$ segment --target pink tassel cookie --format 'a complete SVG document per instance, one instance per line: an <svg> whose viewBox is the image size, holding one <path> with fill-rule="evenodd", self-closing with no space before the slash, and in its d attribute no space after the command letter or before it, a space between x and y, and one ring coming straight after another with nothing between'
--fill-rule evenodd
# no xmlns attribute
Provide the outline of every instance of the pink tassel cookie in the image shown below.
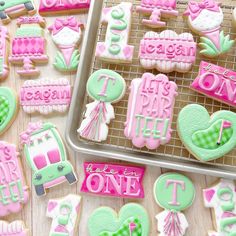
<svg viewBox="0 0 236 236"><path fill-rule="evenodd" d="M67 72L76 72L78 66L80 55L77 47L80 42L82 38L82 32L83 24L77 21L77 20L74 16L70 16L69 18L63 19L57 18L54 23L53 25L48 28L51 34L52 39L53 41L57 46L60 50L60 52L57 52L54 65L56 69L60 71Z"/></svg>
<svg viewBox="0 0 236 236"><path fill-rule="evenodd" d="M160 74L156 76L150 73L145 73L141 78L133 79L131 83L130 94L128 104L127 118L126 119L124 134L128 139L132 140L133 145L139 148L141 148L145 146L149 149L154 149L169 142L171 138L171 134L172 130L171 127L175 98L177 95L177 86L174 82L170 81L166 75Z"/></svg>
<svg viewBox="0 0 236 236"><path fill-rule="evenodd" d="M184 236L189 225L185 216L181 211L182 211L190 207L193 203L195 196L195 189L193 184L191 180L185 176L177 173L167 173L160 176L156 181L154 185L154 197L157 204L161 207L166 209L160 213L156 217L158 224L157 229L161 236Z"/></svg>
<svg viewBox="0 0 236 236"><path fill-rule="evenodd" d="M16 35L12 43L12 49L11 54L9 58L10 62L14 64L23 64L23 68L18 70L17 69L17 73L22 76L30 76L39 75L40 71L34 67L34 63L47 63L48 57L46 54L46 41L44 37L44 32L43 28L45 27L45 19L39 16L33 16L31 17L20 17L17 22L19 27L16 32Z"/></svg>
<svg viewBox="0 0 236 236"><path fill-rule="evenodd" d="M78 235L78 230L79 216L81 205L81 197L78 195L70 194L66 196L66 197L58 199L50 199L48 203L47 210L47 217L53 218L52 219L52 223L50 231L49 236L54 236L59 235L64 236L74 236Z"/></svg>
<svg viewBox="0 0 236 236"><path fill-rule="evenodd" d="M136 8L137 12L140 12L146 15L151 15L149 19L143 19L142 22L143 24L153 28L158 28L167 26L166 25L166 23L162 21L161 22L161 17L166 18L176 17L178 16L178 12L176 9L176 0L163 1L147 0L141 0L141 5Z"/></svg>
<svg viewBox="0 0 236 236"><path fill-rule="evenodd" d="M91 0L39 0L40 4L39 5L39 13L42 15L49 15L62 14L77 13L81 11L84 11L89 9Z"/></svg>
<svg viewBox="0 0 236 236"><path fill-rule="evenodd" d="M153 32L151 31L146 33L140 44L139 54L140 62L143 68L148 69L156 69L161 72L166 73L176 71L184 73L189 71L194 63L196 58L196 44L191 33L183 33L179 35L171 30L166 30L159 33Z"/></svg>
<svg viewBox="0 0 236 236"><path fill-rule="evenodd" d="M98 142L101 142L107 139L108 133L108 128L107 124L109 124L111 120L115 118L114 108L111 104L119 101L123 96L125 92L126 86L125 80L117 73L113 71L105 69L101 69L93 73L90 77L87 82L87 89L88 95L95 101L86 105L86 111L82 122L78 131L79 134L82 138Z"/></svg>
<svg viewBox="0 0 236 236"><path fill-rule="evenodd" d="M131 63L133 58L134 46L128 45L129 35L131 29L132 7L132 3L128 2L122 2L118 5L110 8L104 8L102 14L102 20L101 20L103 24L107 24L107 29L106 33L105 42L98 42L96 49L96 57L102 60L106 61L110 63Z"/></svg>
<svg viewBox="0 0 236 236"><path fill-rule="evenodd" d="M34 15L36 12L36 8L33 0L1 0L0 5L0 17L3 23L6 24L10 22L12 17L13 18L14 18L24 14L27 12L31 15Z"/></svg>
<svg viewBox="0 0 236 236"><path fill-rule="evenodd" d="M189 26L193 31L201 36L199 46L203 49L199 52L203 55L210 58L216 57L229 51L232 47L234 43L234 40L230 40L229 35L225 36L223 31L220 31L220 27L223 20L223 13L219 3L218 3L213 0L202 0L201 2L189 1L188 8L183 15L187 17Z"/></svg>
<svg viewBox="0 0 236 236"><path fill-rule="evenodd" d="M9 41L10 41L8 29L6 27L2 26L0 26L0 38L1 42L0 59L0 80L5 79L8 77L9 72L8 57Z"/></svg>
<svg viewBox="0 0 236 236"><path fill-rule="evenodd" d="M44 115L47 115L53 112L57 112L61 113L66 112L70 104L71 98L71 87L68 80L63 78L59 79L47 79L29 80L25 81L20 91L20 104L25 112L30 114L33 113L38 112Z"/></svg>
<svg viewBox="0 0 236 236"><path fill-rule="evenodd" d="M131 198L144 198L144 190L142 184L145 168L137 166L126 166L106 163L84 162L84 166L85 178L82 185L81 192L91 193L98 195L114 197Z"/></svg>
<svg viewBox="0 0 236 236"><path fill-rule="evenodd" d="M232 180L221 179L218 183L209 188L203 190L203 194L204 204L206 208L211 208L213 212L215 221L215 231L213 230L208 231L208 236L223 236L234 235L236 231L236 210L235 206L236 202L236 190L234 181Z"/></svg>
<svg viewBox="0 0 236 236"><path fill-rule="evenodd" d="M209 97L234 107L236 107L235 81L236 79L236 72L230 70L204 61L203 60L200 64L199 73L198 75L191 85L192 89Z"/></svg>
<svg viewBox="0 0 236 236"><path fill-rule="evenodd" d="M0 166L0 196L1 194L0 203L0 217L6 216L12 213L20 212L24 204L28 203L29 195L28 188L26 185L19 158L19 154L16 149L16 146L0 140L0 161L1 159Z"/></svg>
<svg viewBox="0 0 236 236"><path fill-rule="evenodd" d="M29 236L29 230L25 228L25 226L23 222L21 221L14 221L10 223L9 223L5 221L0 221L0 235L3 236Z"/></svg>
<svg viewBox="0 0 236 236"><path fill-rule="evenodd" d="M22 147L23 145L24 154L29 166L33 170L32 183L35 188L37 196L46 195L45 189L47 189L67 181L71 184L75 183L77 180L73 167L69 161L67 160L67 156L64 144L56 128L53 124L49 123L44 123L40 122L34 123L29 123L28 129L20 134L21 141Z"/></svg>

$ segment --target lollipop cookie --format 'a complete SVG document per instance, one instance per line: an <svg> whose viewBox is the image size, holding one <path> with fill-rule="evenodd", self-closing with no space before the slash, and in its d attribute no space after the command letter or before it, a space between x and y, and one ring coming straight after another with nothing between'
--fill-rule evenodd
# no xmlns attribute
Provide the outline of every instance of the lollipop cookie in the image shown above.
<svg viewBox="0 0 236 236"><path fill-rule="evenodd" d="M101 207L95 210L89 218L88 223L89 235L92 236L133 236L149 236L149 218L147 213L145 209L141 205L134 203L128 203L121 208L118 214L112 209L108 207Z"/></svg>
<svg viewBox="0 0 236 236"><path fill-rule="evenodd" d="M167 173L160 176L156 181L154 185L154 197L157 204L161 207L165 209L163 212L159 213L156 217L158 224L157 230L160 232L159 236L183 236L188 228L188 224L187 220L185 216L181 211L185 210L191 206L194 200L195 196L195 189L193 184L191 180L183 175L176 173Z"/></svg>
<svg viewBox="0 0 236 236"><path fill-rule="evenodd" d="M218 56L225 53L230 50L234 43L234 40L229 40L229 35L225 36L223 31L220 32L220 26L223 21L223 13L219 3L218 3L213 0L202 0L202 2L198 2L190 1L188 5L188 9L186 10L184 14L188 19L188 23L191 29L198 34L202 36L200 40L200 47L203 48L200 53L205 56L210 58Z"/></svg>
<svg viewBox="0 0 236 236"><path fill-rule="evenodd" d="M198 159L202 161L210 161L219 158L223 156L230 151L236 146L236 113L229 111L223 110L216 112L210 116L207 111L203 106L196 104L191 104L184 107L180 112L178 116L177 123L177 128L180 138L185 146L189 151L192 154Z"/></svg>
<svg viewBox="0 0 236 236"><path fill-rule="evenodd" d="M86 111L84 117L85 117L80 126L78 130L79 134L82 138L99 142L103 141L107 139L108 132L108 128L107 124L109 124L111 120L115 118L114 109L111 104L119 101L123 96L125 92L126 84L124 79L117 73L113 71L105 69L101 69L93 73L90 77L87 82L87 91L89 96L96 101L86 105Z"/></svg>
<svg viewBox="0 0 236 236"><path fill-rule="evenodd" d="M57 18L54 23L53 25L48 28L51 34L52 38L52 39L57 46L60 50L60 52L57 52L54 65L56 69L57 69L64 72L75 72L77 69L79 61L80 55L78 50L77 47L80 42L82 37L82 33L81 29L83 28L83 24L79 23L74 16L70 16L69 18L63 19Z"/></svg>
<svg viewBox="0 0 236 236"><path fill-rule="evenodd" d="M170 141L172 131L171 126L173 113L173 109L175 101L175 97L177 96L177 86L174 82L170 81L166 75L160 74L156 76L150 73L145 73L141 78L133 79L131 83L131 92L129 97L128 106L127 116L124 133L127 138L131 140L134 146L141 148L145 146L150 149L155 149L159 147L159 145L164 145Z"/></svg>

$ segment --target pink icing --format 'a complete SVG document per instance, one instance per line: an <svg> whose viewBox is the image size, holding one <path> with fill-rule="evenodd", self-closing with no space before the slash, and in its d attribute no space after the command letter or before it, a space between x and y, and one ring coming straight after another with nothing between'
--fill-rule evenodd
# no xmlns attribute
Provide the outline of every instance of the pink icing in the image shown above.
<svg viewBox="0 0 236 236"><path fill-rule="evenodd" d="M182 236L183 234L183 230L181 225L181 221L178 212L174 212L170 211L169 212L166 217L165 220L164 230L165 236Z"/></svg>
<svg viewBox="0 0 236 236"><path fill-rule="evenodd" d="M132 80L131 87L131 91L128 104L127 120L125 124L125 129L124 133L127 138L132 140L132 142L135 146L140 148L146 146L150 149L156 149L159 145L167 143L170 140L172 131L171 126L173 109L175 98L177 94L177 86L174 82L170 82L167 76L160 74L156 76L150 73L146 73L140 78Z"/></svg>
<svg viewBox="0 0 236 236"><path fill-rule="evenodd" d="M45 25L45 19L43 17L39 16L35 15L37 16L28 17L26 16L22 16L17 19L17 25L28 24L39 24L43 26Z"/></svg>
<svg viewBox="0 0 236 236"><path fill-rule="evenodd" d="M0 49L0 55L2 66L1 64L0 79L3 79L7 77L9 73L9 68L7 62L7 41L9 40L9 36L7 28L3 26L0 26L0 38L1 42Z"/></svg>
<svg viewBox="0 0 236 236"><path fill-rule="evenodd" d="M26 236L28 235L28 231L29 230L25 229L23 222L19 221L15 221L11 223L7 223L6 221L0 221L0 235L7 236Z"/></svg>
<svg viewBox="0 0 236 236"><path fill-rule="evenodd" d="M227 69L207 62L202 61L200 65L199 73L197 77L191 85L191 88L214 99L218 100L229 105L236 107L236 72Z"/></svg>
<svg viewBox="0 0 236 236"><path fill-rule="evenodd" d="M219 12L220 10L220 3L218 3L213 0L204 0L201 2L190 1L188 5L188 9L184 12L184 15L189 16L190 16L192 20L196 19L201 12L201 11L205 9L211 11L215 12Z"/></svg>
<svg viewBox="0 0 236 236"><path fill-rule="evenodd" d="M185 183L184 181L172 180L167 180L166 184L166 188L168 188L170 184L171 185L173 184L172 200L172 201L167 204L169 204L175 206L179 206L180 204L177 199L178 184L184 192L185 188Z"/></svg>
<svg viewBox="0 0 236 236"><path fill-rule="evenodd" d="M209 189L202 191L204 192L204 196L206 200L206 201L210 202L213 197L215 193L215 190L213 189Z"/></svg>
<svg viewBox="0 0 236 236"><path fill-rule="evenodd" d="M152 0L142 0L141 2L141 6L149 8L161 8L170 10L171 9L176 9L176 0L168 0L170 1L162 0L158 1Z"/></svg>
<svg viewBox="0 0 236 236"><path fill-rule="evenodd" d="M83 192L91 193L106 196L112 196L126 198L144 198L144 192L142 184L143 177L145 169L144 167L130 166L126 166L118 165L103 163L93 163L85 162L84 165L85 178L82 185L81 190Z"/></svg>
<svg viewBox="0 0 236 236"><path fill-rule="evenodd" d="M50 200L48 204L47 210L50 212L56 207L57 207L58 203L56 201Z"/></svg>
<svg viewBox="0 0 236 236"><path fill-rule="evenodd" d="M25 181L22 173L20 164L18 160L18 153L15 146L2 141L0 141L0 197L1 195L0 202L0 216L5 216L11 213L19 212L22 208L22 204L27 203L29 197L28 188L25 184Z"/></svg>
<svg viewBox="0 0 236 236"><path fill-rule="evenodd" d="M85 9L88 9L90 5L90 0L73 0L75 1L67 0L40 0L40 4L39 11L41 13L58 12L65 11L77 11Z"/></svg>

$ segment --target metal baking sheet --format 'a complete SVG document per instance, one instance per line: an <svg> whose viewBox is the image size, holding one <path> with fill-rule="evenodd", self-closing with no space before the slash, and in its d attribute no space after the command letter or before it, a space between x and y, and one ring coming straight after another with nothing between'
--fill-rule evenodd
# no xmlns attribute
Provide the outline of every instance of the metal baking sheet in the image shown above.
<svg viewBox="0 0 236 236"><path fill-rule="evenodd" d="M168 74L169 78L177 83L178 87L178 96L176 100L172 127L173 129L172 138L169 144L162 146L155 150L141 149L135 148L130 141L123 135L124 127L124 123L126 119L127 105L129 92L128 88L132 79L141 77L146 70L141 67L139 62L138 55L139 44L142 37L150 28L142 25L141 22L144 16L133 11L132 20L132 26L129 43L131 45L135 45L135 55L132 65L112 64L106 63L94 58L94 51L97 41L104 41L106 30L106 26L100 24L101 11L105 6L109 7L120 3L122 1L114 0L93 0L91 6L83 45L81 53L81 61L79 65L71 106L67 123L66 136L67 141L75 151L95 155L99 157L104 157L143 164L158 166L166 168L187 171L221 177L236 179L236 148L224 157L208 163L201 162L195 159L185 148L179 138L176 129L176 121L179 111L186 105L192 103L197 103L206 107L211 115L215 111L224 109L234 111L235 109L206 97L189 89L191 82L196 78L200 61L205 60L232 70L236 70L236 46L226 55L213 60L208 60L198 55L191 72L183 74L174 72ZM123 99L118 103L114 105L116 117L109 125L109 135L107 141L102 143L96 143L82 139L77 135L77 130L82 120L86 104L91 101L88 97L86 91L86 82L92 72L102 68L111 69L119 73L125 78L127 85L127 90ZM177 8L180 14L178 18L168 19L166 28L175 30L178 33L187 32L191 32L185 20L182 19L182 14L186 9L188 1L177 1ZM232 12L236 4L236 0L223 1L222 7L224 14L224 21L222 28L226 34L230 34L231 38L236 38L236 33L232 26ZM128 1L133 3L134 9L140 4L140 0ZM199 36L194 35L195 40L199 42ZM157 74L158 72L153 69L152 73ZM157 32L164 30L160 29Z"/></svg>

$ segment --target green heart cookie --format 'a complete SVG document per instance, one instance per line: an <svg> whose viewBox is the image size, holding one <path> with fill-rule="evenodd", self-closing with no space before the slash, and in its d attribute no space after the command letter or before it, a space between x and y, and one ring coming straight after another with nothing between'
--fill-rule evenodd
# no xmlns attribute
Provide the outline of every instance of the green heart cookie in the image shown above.
<svg viewBox="0 0 236 236"><path fill-rule="evenodd" d="M204 161L208 161L213 160L219 158L223 156L230 151L236 146L236 113L229 111L222 110L214 113L211 117L203 106L195 104L191 104L183 108L179 114L177 122L177 128L180 138L188 150L198 159Z"/></svg>
<svg viewBox="0 0 236 236"><path fill-rule="evenodd" d="M115 211L108 207L101 207L95 210L90 217L88 222L89 234L91 236L149 236L149 221L147 213L145 209L141 205L134 203L129 203L122 207L118 215Z"/></svg>
<svg viewBox="0 0 236 236"><path fill-rule="evenodd" d="M17 99L15 93L10 88L4 87L0 87L0 134L1 134L10 126L14 119L17 111Z"/></svg>

